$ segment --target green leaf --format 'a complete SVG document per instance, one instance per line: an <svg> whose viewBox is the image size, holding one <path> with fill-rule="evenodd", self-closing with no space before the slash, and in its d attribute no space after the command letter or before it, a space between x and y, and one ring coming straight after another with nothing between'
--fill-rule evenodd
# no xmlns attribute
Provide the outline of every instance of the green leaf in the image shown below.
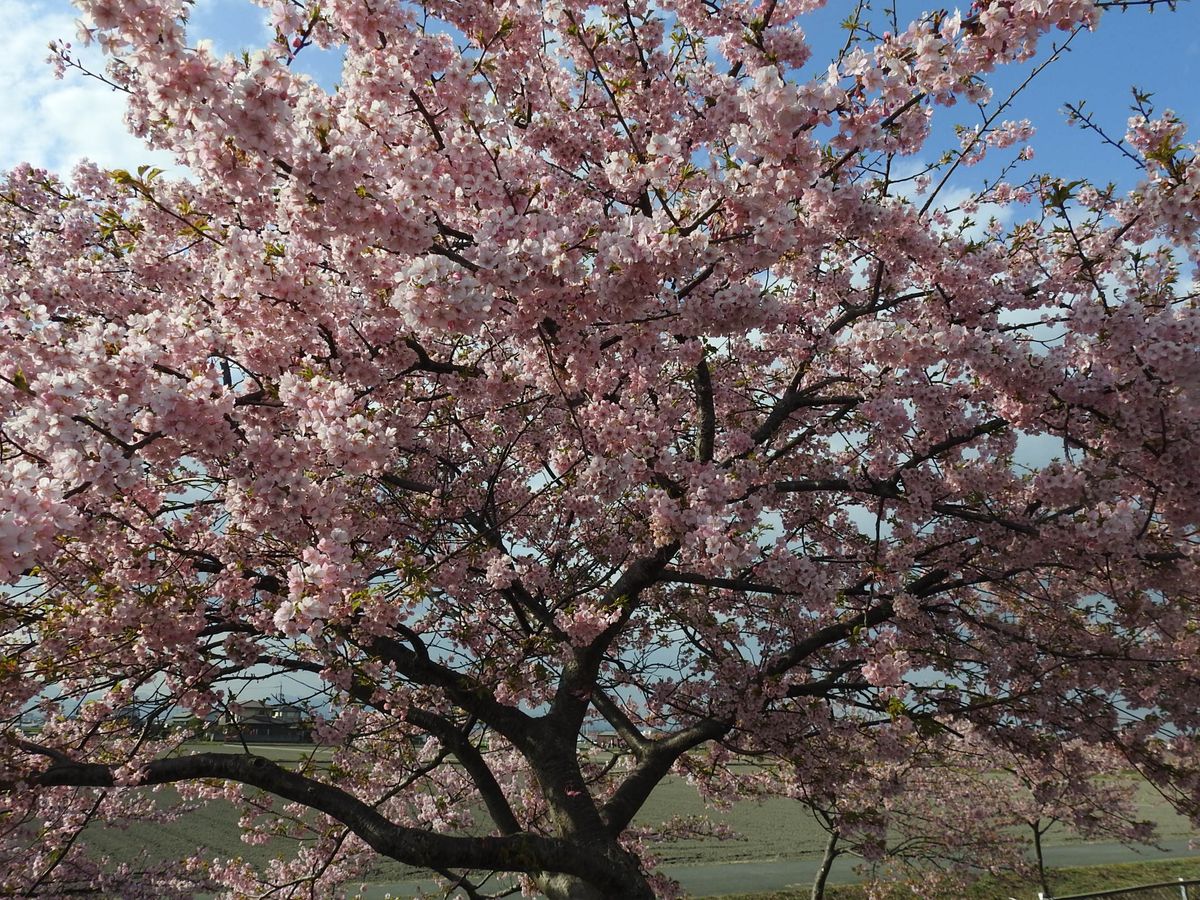
<svg viewBox="0 0 1200 900"><path fill-rule="evenodd" d="M13 376L11 380L15 388L24 393L32 395L34 393L30 387L29 381L22 369L18 368Z"/></svg>

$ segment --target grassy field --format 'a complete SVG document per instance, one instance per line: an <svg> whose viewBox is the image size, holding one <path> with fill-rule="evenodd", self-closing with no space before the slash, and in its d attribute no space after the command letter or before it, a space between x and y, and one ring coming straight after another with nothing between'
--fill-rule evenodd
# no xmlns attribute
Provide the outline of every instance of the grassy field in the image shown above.
<svg viewBox="0 0 1200 900"><path fill-rule="evenodd" d="M1065 868L1053 871L1049 879L1053 895L1058 897L1183 879L1190 880L1200 879L1200 859L1194 860L1171 860L1137 863ZM1008 900L1012 898L1034 898L1040 889L1035 882L1016 880L1001 881L990 879L976 883L960 900ZM725 900L809 900L810 894L806 888L760 893L726 895ZM859 885L832 885L826 891L827 900L865 900L867 892ZM906 889L896 889L896 899L914 900L914 894ZM1198 888L1192 888L1192 897L1199 897Z"/></svg>
<svg viewBox="0 0 1200 900"><path fill-rule="evenodd" d="M676 816L704 816L735 831L736 838L722 841L711 838L668 842L654 848L666 869L739 863L735 868L750 877L758 863L770 864L818 859L826 836L800 804L783 799L739 803L724 812L707 809L695 790L683 779L668 778L657 788L635 824L652 827ZM143 848L155 859L171 859L194 852L199 844L217 858L241 857L257 864L288 850L282 841L256 847L241 842L237 827L238 811L228 803L208 803L174 823L132 826L125 830L91 827L86 838L96 851L120 860ZM1132 865L1109 865L1066 870L1056 876L1055 893L1067 893L1184 877L1200 877L1200 858L1190 861L1176 860ZM1140 793L1141 815L1159 821L1161 839L1181 848L1194 835L1185 819L1178 816L1146 785ZM1036 898L1036 884L983 884L972 898ZM404 882L419 874L397 863L382 860L370 879L379 882ZM283 763L295 761L314 750L303 747L258 745L250 749ZM1047 863L1053 867L1057 848L1065 852L1081 844L1064 833L1051 831L1046 840ZM834 885L829 894L831 900L859 900L862 890ZM756 900L789 900L807 895L802 891L748 895ZM188 750L242 752L240 746L197 744ZM162 791L162 803L172 803L173 791ZM753 890L753 877L734 886ZM798 878L777 884L803 882Z"/></svg>

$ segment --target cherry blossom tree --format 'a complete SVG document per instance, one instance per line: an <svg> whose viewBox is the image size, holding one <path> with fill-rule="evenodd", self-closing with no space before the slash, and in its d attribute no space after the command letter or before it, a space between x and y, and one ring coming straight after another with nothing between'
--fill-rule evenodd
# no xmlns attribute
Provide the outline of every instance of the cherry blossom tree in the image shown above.
<svg viewBox="0 0 1200 900"><path fill-rule="evenodd" d="M1140 818L1136 798L1139 784L1110 751L1076 741L1049 741L1040 755L1024 745L1017 754L970 730L965 735L947 734L939 742L916 741L899 763L893 750L891 763L877 761L886 754L863 754L861 741L856 762L848 767L843 754L844 786L835 777L812 779L809 772L798 767L788 792L809 806L829 836L823 862L814 881L813 900L820 900L833 860L842 853L858 856L872 883L885 887L904 882L939 896L959 895L979 875L1035 875L1045 895L1051 895L1042 840L1055 825L1083 839L1111 838L1127 844L1152 844L1156 838L1154 823ZM1033 846L1032 866L1026 853Z"/></svg>
<svg viewBox="0 0 1200 900"><path fill-rule="evenodd" d="M860 714L847 716L801 744L768 748L765 763L747 774L744 755L730 755L725 747L689 758L685 765L707 800L718 806L734 798L754 800L789 796L806 806L828 838L812 885L811 900L822 900L835 860L850 856L871 891L890 896L906 885L927 896L959 896L982 875L1037 878L1045 894L1051 894L1041 839L1055 826L1083 839L1113 839L1130 845L1155 843L1155 823L1139 817L1139 782L1111 749L1077 740L1045 739L1041 748L1019 739L1015 753L1005 744L1011 736L1003 729L984 734L968 726L918 717L916 729L879 729L880 723Z"/></svg>
<svg viewBox="0 0 1200 900"><path fill-rule="evenodd" d="M949 897L964 894L968 885L982 875L1013 875L1027 868L1024 843L1011 829L1011 786L976 759L940 743L916 750L902 762L864 761L847 772L848 781L841 787L832 779L815 782L797 797L808 806L829 837L812 888L812 900L821 900L832 865L839 856L858 857L857 869L877 889L902 883L915 888L918 894ZM807 780L807 773L797 770L798 776Z"/></svg>
<svg viewBox="0 0 1200 900"><path fill-rule="evenodd" d="M1086 839L1109 838L1128 844L1152 844L1157 838L1154 822L1140 818L1137 802L1138 782L1130 778L1120 759L1102 747L1071 741L1052 745L1043 755L1011 754L998 747L975 743L975 750L991 771L1002 775L1010 789L1002 806L1010 821L1024 826L1032 842L1037 877L1043 893L1051 895L1046 867L1042 839L1056 825Z"/></svg>
<svg viewBox="0 0 1200 900"><path fill-rule="evenodd" d="M1024 62L1032 79L1101 22L1107 4L1084 0L994 0L903 19L857 4L832 60L815 61L803 26L819 0L604 2L280 0L265 1L278 40L260 51L225 58L188 37L186 0L79 0L83 30L112 60L102 76L128 95L128 127L187 166L187 178L82 165L69 178L19 167L0 186L0 574L4 890L33 896L100 883L115 893L328 896L382 855L441 874L473 897L487 872L511 872L551 897L649 897L672 889L649 870L632 820L660 781L698 751L811 754L814 773L845 709L871 717L881 746L953 719L1004 733L1033 756L1067 737L1115 748L1185 808L1197 801L1197 525L1200 520L1200 318L1195 307L1200 168L1179 120L1147 109L1131 120L1124 147L1143 171L1132 194L1035 173L1016 90L993 95L990 72ZM325 694L320 734L332 757L286 768L252 753L212 753L131 731L121 709L146 698L201 718L286 675ZM280 833L311 838L264 869L199 855L174 867L106 866L87 855L86 822L171 814L145 796L168 784L187 802L221 797L243 805L249 842ZM325 48L345 53L340 85L326 91L293 62ZM609 762L579 745L597 718L619 737ZM993 167L964 202L960 187L985 156ZM33 704L46 716L36 736L16 727Z"/></svg>
<svg viewBox="0 0 1200 900"><path fill-rule="evenodd" d="M1026 835L1013 830L1014 823L1025 824L1026 804L1014 816L1014 791L1010 773L997 771L995 749L986 754L978 741L969 744L948 730L935 736L880 728L864 716L851 716L791 749L780 747L769 755L774 760L747 774L723 763L742 759L696 754L688 760L699 788L717 804L730 798L761 799L789 797L806 806L827 837L811 888L811 900L824 900L829 876L838 858L856 858L855 868L868 884L868 893L888 896L912 888L921 896L963 896L966 887L983 874L1010 875L1028 870Z"/></svg>

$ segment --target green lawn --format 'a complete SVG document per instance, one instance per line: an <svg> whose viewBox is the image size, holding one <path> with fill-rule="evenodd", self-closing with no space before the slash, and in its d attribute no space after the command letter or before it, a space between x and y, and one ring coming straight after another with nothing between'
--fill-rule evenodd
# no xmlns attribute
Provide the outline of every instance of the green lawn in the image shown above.
<svg viewBox="0 0 1200 900"><path fill-rule="evenodd" d="M1200 879L1200 859L1194 859L1065 868L1050 872L1050 886L1055 896L1065 897L1076 894L1171 881L1181 878L1187 880ZM963 896L962 900L999 900L1035 898L1039 890L1038 883L1016 880L1002 882L989 879L978 883ZM808 900L810 893L805 889L746 894L728 895L724 900ZM832 885L826 891L827 900L865 900L866 891L858 885ZM897 889L896 898L915 899L911 891ZM1192 896L1200 898L1200 888L1194 888Z"/></svg>
<svg viewBox="0 0 1200 900"><path fill-rule="evenodd" d="M708 838L658 844L654 849L664 867L682 867L739 864L750 876L756 864L818 859L826 837L802 805L783 799L738 803L726 811L707 810L694 788L681 778L666 779L656 790L635 824L651 827L673 817L706 815L736 832L738 837L725 841ZM227 803L211 803L171 824L134 825L127 830L89 827L87 839L96 850L122 860L135 848L147 850L153 858L169 859L194 852L198 844L218 858L240 856L259 865L276 854L289 852L283 841L253 847L240 841L237 826L238 812ZM1200 856L1192 860L1181 859L1117 865L1110 864L1057 870L1052 885L1056 893L1065 894L1182 878L1200 878ZM1160 837L1182 848L1187 839L1196 836L1185 819L1178 817L1148 785L1140 793L1141 815L1160 821ZM1037 896L1037 884L981 884L969 897L978 900L1013 897L1028 900ZM251 750L286 764L314 752L312 747L255 745ZM386 859L371 874L372 882L406 881L419 873ZM1048 865L1055 865L1055 848L1081 847L1063 832L1051 832L1046 842ZM832 900L858 900L864 896L861 888L832 884L826 895ZM808 896L807 890L793 889L785 892L742 895L757 900L790 900ZM243 752L239 746L198 743L185 746L184 752ZM173 789L162 790L160 803L170 804L174 797ZM316 759L327 756L327 750L315 749ZM1107 862L1110 857L1101 852L1096 862ZM1078 858L1062 862L1091 861ZM756 882L747 880L744 890ZM913 893L900 895L913 900Z"/></svg>

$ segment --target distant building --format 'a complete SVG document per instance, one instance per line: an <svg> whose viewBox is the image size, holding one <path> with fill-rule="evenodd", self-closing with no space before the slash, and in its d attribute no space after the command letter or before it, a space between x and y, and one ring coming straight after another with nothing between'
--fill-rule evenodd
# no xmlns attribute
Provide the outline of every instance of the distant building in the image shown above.
<svg viewBox="0 0 1200 900"><path fill-rule="evenodd" d="M115 720L121 723L130 731L152 738L164 737L168 728L167 709L161 703L153 701L138 701L134 700L115 712Z"/></svg>
<svg viewBox="0 0 1200 900"><path fill-rule="evenodd" d="M24 734L35 734L41 730L44 720L44 715L40 712L36 710L27 710L21 713L19 723L19 727Z"/></svg>
<svg viewBox="0 0 1200 900"><path fill-rule="evenodd" d="M300 705L277 701L252 700L237 704L237 712L219 716L211 729L218 740L290 743L307 743L312 741L311 717L306 709Z"/></svg>
<svg viewBox="0 0 1200 900"><path fill-rule="evenodd" d="M623 743L618 735L615 731L607 730L597 730L588 735L591 743L596 747L602 749L618 749L622 747Z"/></svg>

